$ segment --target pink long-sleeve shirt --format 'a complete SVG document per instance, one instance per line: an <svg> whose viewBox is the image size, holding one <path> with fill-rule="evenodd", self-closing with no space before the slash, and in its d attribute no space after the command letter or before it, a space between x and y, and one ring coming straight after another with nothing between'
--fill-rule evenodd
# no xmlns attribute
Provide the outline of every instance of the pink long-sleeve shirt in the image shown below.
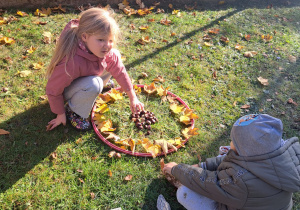
<svg viewBox="0 0 300 210"><path fill-rule="evenodd" d="M55 68L47 83L46 88L46 94L47 94L50 106L52 112L56 114L62 114L65 112L64 103L64 99L63 95L64 89L70 85L72 81L79 77L90 76L101 76L104 71L105 70L113 76L125 92L129 91L133 88L131 81L121 60L121 56L118 50L113 49L103 58L99 58L93 54L87 52L78 47L74 56L74 57L69 60L65 67L65 59L62 60Z"/></svg>

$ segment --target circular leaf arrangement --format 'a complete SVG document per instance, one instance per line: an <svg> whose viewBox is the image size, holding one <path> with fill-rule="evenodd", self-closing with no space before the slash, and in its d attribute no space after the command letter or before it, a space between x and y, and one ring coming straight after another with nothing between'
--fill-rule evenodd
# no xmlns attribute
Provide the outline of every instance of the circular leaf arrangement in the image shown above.
<svg viewBox="0 0 300 210"><path fill-rule="evenodd" d="M198 128L194 128L194 120L199 117L188 107L186 103L177 96L161 86L157 88L153 82L149 85L134 85L134 89L137 95L142 93L146 95L145 102L145 110L137 113L130 113L129 105L121 102L124 98L122 93L120 92L120 88L112 89L108 92L104 94L100 94L92 110L92 124L96 133L103 142L112 148L123 153L136 156L149 157L154 157L164 155L174 152L181 147L183 147L190 137L198 134L197 132ZM159 113L155 114L147 109L149 100L157 98L158 95L160 100L152 102L155 107L169 106L168 113L158 110ZM178 117L179 115L179 120L175 120L177 124L171 126L165 125L172 120L166 118L163 123L156 114L160 114L161 117L168 115ZM171 127L180 128L182 132L178 132L168 135L163 130L172 130ZM122 133L126 133L126 137L121 137L114 133L119 131ZM157 134L156 135L155 139L151 139L153 133ZM110 112L110 108L115 109ZM158 125L158 121L163 124Z"/></svg>

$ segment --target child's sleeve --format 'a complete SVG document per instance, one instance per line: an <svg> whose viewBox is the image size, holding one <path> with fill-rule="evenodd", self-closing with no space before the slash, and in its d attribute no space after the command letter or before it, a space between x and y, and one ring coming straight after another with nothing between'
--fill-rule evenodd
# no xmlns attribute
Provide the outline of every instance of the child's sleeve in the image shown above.
<svg viewBox="0 0 300 210"><path fill-rule="evenodd" d="M239 177L239 180L233 178L237 172L232 168L227 168L226 170L218 171L211 171L189 165L183 164L178 164L172 168L171 174L181 183L185 186L194 191L204 196L223 204L240 209L242 208L247 198L247 188L244 182Z"/></svg>
<svg viewBox="0 0 300 210"><path fill-rule="evenodd" d="M218 167L223 160L225 156L223 156L219 157L207 158L205 162L199 162L199 166L204 169L206 169L212 171L217 170Z"/></svg>
<svg viewBox="0 0 300 210"><path fill-rule="evenodd" d="M122 88L125 92L130 91L133 87L131 81L131 80L121 59L121 55L119 51L115 49L112 49L110 56L109 55L106 59L107 66L106 70L110 73Z"/></svg>

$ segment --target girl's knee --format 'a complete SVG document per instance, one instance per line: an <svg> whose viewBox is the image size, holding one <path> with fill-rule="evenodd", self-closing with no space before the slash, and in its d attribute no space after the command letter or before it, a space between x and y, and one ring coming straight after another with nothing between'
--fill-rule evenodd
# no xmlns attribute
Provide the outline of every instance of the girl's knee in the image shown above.
<svg viewBox="0 0 300 210"><path fill-rule="evenodd" d="M103 82L101 78L97 76L91 76L90 79L89 85L87 89L85 90L91 93L92 94L93 94L97 95L101 93L103 88Z"/></svg>

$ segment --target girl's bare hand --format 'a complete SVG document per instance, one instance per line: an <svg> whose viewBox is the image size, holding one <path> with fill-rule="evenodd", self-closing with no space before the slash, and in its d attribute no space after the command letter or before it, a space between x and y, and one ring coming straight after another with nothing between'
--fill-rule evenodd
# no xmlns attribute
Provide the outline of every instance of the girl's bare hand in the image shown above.
<svg viewBox="0 0 300 210"><path fill-rule="evenodd" d="M48 131L53 130L53 129L61 124L63 124L65 127L66 123L66 116L64 112L63 114L61 114L57 115L57 117L49 122L48 121L48 125L46 127L46 131Z"/></svg>

